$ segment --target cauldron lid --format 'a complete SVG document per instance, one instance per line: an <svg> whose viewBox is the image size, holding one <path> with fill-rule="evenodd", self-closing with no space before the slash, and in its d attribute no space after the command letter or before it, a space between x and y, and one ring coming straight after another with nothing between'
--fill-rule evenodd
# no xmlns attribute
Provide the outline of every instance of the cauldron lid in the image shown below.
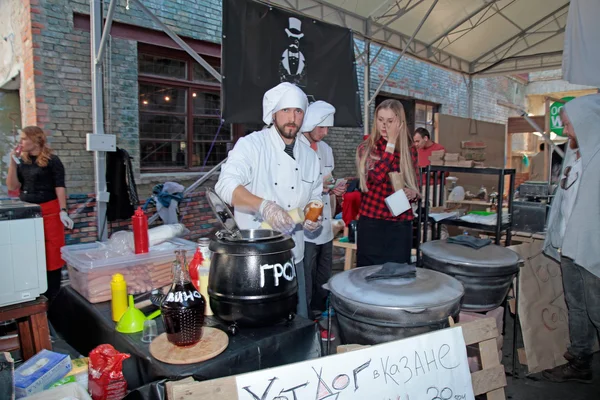
<svg viewBox="0 0 600 400"><path fill-rule="evenodd" d="M476 249L458 244L449 243L445 240L427 242L421 245L421 250L423 255L439 262L454 265L469 267L490 268L494 269L499 268L503 269L507 267L514 273L518 269L518 265L520 261L519 255L513 251L507 248L493 244L488 245L480 249Z"/></svg>
<svg viewBox="0 0 600 400"><path fill-rule="evenodd" d="M234 240L241 240L243 239L239 228L231 211L224 201L210 188L206 188L206 196L207 200L218 220L224 228L226 232L226 236Z"/></svg>
<svg viewBox="0 0 600 400"><path fill-rule="evenodd" d="M404 310L429 308L454 303L460 300L464 293L463 285L456 279L450 276L436 271L420 268L416 269L416 278L397 278L367 281L365 277L379 270L381 265L357 268L337 274L328 283L329 289L333 295L343 300L346 299L367 309L382 308L405 309Z"/></svg>

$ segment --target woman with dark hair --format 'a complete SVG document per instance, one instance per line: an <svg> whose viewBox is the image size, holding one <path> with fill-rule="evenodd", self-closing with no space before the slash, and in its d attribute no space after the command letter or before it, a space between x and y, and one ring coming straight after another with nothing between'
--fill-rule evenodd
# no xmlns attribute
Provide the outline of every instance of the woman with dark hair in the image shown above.
<svg viewBox="0 0 600 400"><path fill-rule="evenodd" d="M407 128L405 113L402 105L398 100L389 99L382 102L375 110L375 119L371 134L357 149L356 160L362 194L357 231L357 267L380 264L387 262L409 263L412 245L412 220L415 218L411 209L397 216L392 214L385 203L385 198L393 194L394 190L389 176L389 172L400 172L405 184L404 191L409 201L414 202L419 196L417 153Z"/></svg>
<svg viewBox="0 0 600 400"><path fill-rule="evenodd" d="M64 166L58 156L54 155L47 145L46 135L42 129L36 126L27 126L20 131L20 142L16 149L12 150L7 179L8 190L20 190L20 199L25 202L41 205L44 227L45 245L48 285L45 295L51 302L60 289L61 275L61 269L64 263L61 257L61 247L65 245L64 227L71 229L74 223L68 215L66 198Z"/></svg>

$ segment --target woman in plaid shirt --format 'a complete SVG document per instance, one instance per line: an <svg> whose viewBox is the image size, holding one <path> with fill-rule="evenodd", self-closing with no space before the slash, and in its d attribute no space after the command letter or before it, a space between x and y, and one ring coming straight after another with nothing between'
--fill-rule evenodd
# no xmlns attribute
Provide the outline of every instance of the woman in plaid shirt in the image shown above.
<svg viewBox="0 0 600 400"><path fill-rule="evenodd" d="M394 190L389 176L389 172L400 172L405 182L405 193L410 202L418 200L417 151L412 144L412 139L408 132L405 114L402 104L398 100L389 99L382 102L375 110L376 121L373 125L371 134L357 149L357 167L360 180L360 188L363 193L359 213L357 240L357 267L381 264L388 262L409 263L412 244L412 220L415 218L411 209L397 216L392 214L385 203L385 198L393 194Z"/></svg>

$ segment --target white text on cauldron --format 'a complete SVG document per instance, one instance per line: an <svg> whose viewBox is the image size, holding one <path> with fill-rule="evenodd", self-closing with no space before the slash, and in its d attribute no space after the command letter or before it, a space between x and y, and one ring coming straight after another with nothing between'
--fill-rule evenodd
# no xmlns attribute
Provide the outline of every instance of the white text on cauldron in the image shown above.
<svg viewBox="0 0 600 400"><path fill-rule="evenodd" d="M275 287L279 286L279 280L282 276L286 281L292 281L296 277L296 273L294 265L290 260L283 265L279 263L275 264L269 264L261 265L260 268L261 273L260 280L260 284L261 288L265 286L265 271L273 269L273 273L274 285Z"/></svg>

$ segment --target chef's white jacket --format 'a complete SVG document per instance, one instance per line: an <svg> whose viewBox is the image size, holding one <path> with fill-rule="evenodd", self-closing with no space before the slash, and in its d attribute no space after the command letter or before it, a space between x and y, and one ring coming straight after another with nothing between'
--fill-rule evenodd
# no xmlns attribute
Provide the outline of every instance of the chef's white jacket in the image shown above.
<svg viewBox="0 0 600 400"><path fill-rule="evenodd" d="M306 232L305 237L305 241L321 245L333 240L332 220L331 201L330 193L322 194L322 200L324 204L322 226L319 230L312 232ZM317 149L316 153L318 157L320 166L320 172L319 177L322 183L323 178L331 174L334 168L334 162L333 153L331 147L323 141L319 141L317 144ZM302 143L306 144L310 149L310 142L303 134L300 139ZM311 147L311 151L315 151Z"/></svg>
<svg viewBox="0 0 600 400"><path fill-rule="evenodd" d="M234 147L229 153L228 159L221 169L221 173L215 188L218 195L228 204L232 203L233 192L240 184L253 194L261 198L274 201L285 210L302 209L312 200L321 200L322 182L320 178L320 169L317 154L304 142L296 139L293 151L294 159L284 152L285 144L276 130L273 126L240 138ZM259 213L247 213L240 210L235 210L234 217L240 229L258 229L262 221ZM295 243L293 251L295 263L299 263L304 258L304 233L302 225L298 224L292 236Z"/></svg>

